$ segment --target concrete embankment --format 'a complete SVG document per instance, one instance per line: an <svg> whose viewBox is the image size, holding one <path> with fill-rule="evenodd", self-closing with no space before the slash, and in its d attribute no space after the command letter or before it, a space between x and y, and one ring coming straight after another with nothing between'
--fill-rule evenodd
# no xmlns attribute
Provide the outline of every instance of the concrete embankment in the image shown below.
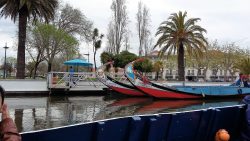
<svg viewBox="0 0 250 141"><path fill-rule="evenodd" d="M56 90L52 93L51 94L51 90L47 88L47 84L46 80L0 80L0 85L5 89L7 97L8 96L19 96L17 95L24 96L46 96L46 95L59 93L60 94L67 94L72 93L80 95L87 95L98 94L102 95L105 91L103 89L107 88L99 82L94 82L94 85L91 84L87 82L81 82L81 85L79 86L68 89L60 89Z"/></svg>

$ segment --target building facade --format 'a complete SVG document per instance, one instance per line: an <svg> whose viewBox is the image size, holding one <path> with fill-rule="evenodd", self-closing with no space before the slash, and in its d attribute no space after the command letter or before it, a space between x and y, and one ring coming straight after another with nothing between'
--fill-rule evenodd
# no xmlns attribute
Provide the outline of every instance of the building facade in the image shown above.
<svg viewBox="0 0 250 141"><path fill-rule="evenodd" d="M189 60L189 65L186 65L186 59L185 62L185 75L186 81L212 81L216 82L229 81L227 82L235 81L239 73L237 72L233 73L233 74L228 71L223 70L223 68L218 67L213 69L209 68L198 68L196 63L195 60ZM159 74L158 77L159 80L167 80L171 81L171 80L175 81L178 80L178 73L177 60L175 59L163 59L164 68L162 70ZM153 63L159 59L158 55L158 51L152 51L148 57L152 60ZM156 79L156 72L152 72L147 74L150 79ZM168 57L164 57L162 58L166 58Z"/></svg>

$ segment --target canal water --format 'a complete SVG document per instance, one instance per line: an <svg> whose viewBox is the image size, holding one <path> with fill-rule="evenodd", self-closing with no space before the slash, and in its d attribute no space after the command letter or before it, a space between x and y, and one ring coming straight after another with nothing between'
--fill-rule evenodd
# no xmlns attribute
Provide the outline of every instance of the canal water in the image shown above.
<svg viewBox="0 0 250 141"><path fill-rule="evenodd" d="M69 125L77 123L87 122L118 117L147 114L156 113L160 113L175 112L208 108L211 107L217 107L233 105L239 104L241 99L213 100L157 100L150 98L133 98L119 97L111 95L105 96L65 96L37 97L26 97L10 98L6 98L6 103L8 104L11 116L14 120L20 132L44 129L62 126Z"/></svg>

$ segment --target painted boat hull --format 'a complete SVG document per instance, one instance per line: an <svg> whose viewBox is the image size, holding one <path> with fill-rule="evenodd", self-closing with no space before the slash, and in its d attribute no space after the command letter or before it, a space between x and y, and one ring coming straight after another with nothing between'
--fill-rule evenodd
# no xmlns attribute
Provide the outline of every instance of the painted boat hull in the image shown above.
<svg viewBox="0 0 250 141"><path fill-rule="evenodd" d="M146 96L141 92L136 90L123 87L111 86L110 84L109 86L107 85L109 88L119 93L129 96Z"/></svg>
<svg viewBox="0 0 250 141"><path fill-rule="evenodd" d="M130 88L133 86L129 87L125 85L127 84L123 84L122 86L110 80L109 79L109 78L112 79L111 77L106 75L104 72L105 69L107 65L112 64L112 62L109 62L105 64L97 69L96 75L98 80L106 86L111 89L115 91L116 92L129 96L144 96L146 95L141 92L137 90ZM102 72L100 76L100 73L98 71Z"/></svg>
<svg viewBox="0 0 250 141"><path fill-rule="evenodd" d="M229 86L189 86L191 87L183 86L178 86L174 87L170 86L164 86L157 84L154 83L150 81L146 78L137 72L133 69L133 64L138 60L135 60L125 66L125 74L128 79L131 83L133 85L141 91L148 95L153 97L163 99L161 98L168 99L191 99L218 98L222 98L241 97L250 94L250 88L243 87Z"/></svg>
<svg viewBox="0 0 250 141"><path fill-rule="evenodd" d="M73 125L56 128L37 131L22 133L22 140L27 141L54 141L58 140L63 141L70 141L68 140L76 141L80 140L89 141L122 141L126 140L131 141L138 141L142 140L155 141L160 141L164 140L173 141L214 141L216 133L219 129L223 129L227 130L230 134L230 141L237 141L242 139L240 135L245 131L241 128L245 120L244 120L246 112L246 105L236 105L227 107L213 108L191 111L176 113L168 113L145 115L139 115L130 117L116 118L94 122L84 123ZM248 125L245 123L246 127Z"/></svg>
<svg viewBox="0 0 250 141"><path fill-rule="evenodd" d="M122 93L120 94L125 94L131 96L146 96L143 92L139 91L138 90L137 88L132 85L128 82L130 84L126 84L118 81L109 76L107 76L107 79L113 83L117 84L115 85L120 87L117 87L111 86L110 88L117 92Z"/></svg>
<svg viewBox="0 0 250 141"><path fill-rule="evenodd" d="M215 97L213 98L220 97L240 97L245 96L250 94L250 88L248 87L229 86L182 86L166 87L150 82L153 87L164 90L169 91L173 91L179 93L184 93L196 95L202 95L202 97Z"/></svg>
<svg viewBox="0 0 250 141"><path fill-rule="evenodd" d="M145 93L153 97L158 98L174 99L198 99L202 98L202 95L194 95L190 94L182 93L171 91L164 90L155 88L147 87L146 87L135 85L136 87Z"/></svg>

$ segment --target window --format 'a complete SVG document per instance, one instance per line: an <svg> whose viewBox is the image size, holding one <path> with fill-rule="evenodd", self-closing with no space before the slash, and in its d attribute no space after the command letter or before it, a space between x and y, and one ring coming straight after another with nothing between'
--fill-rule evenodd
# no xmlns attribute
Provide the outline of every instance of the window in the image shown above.
<svg viewBox="0 0 250 141"><path fill-rule="evenodd" d="M202 70L200 69L198 69L198 75L202 75Z"/></svg>
<svg viewBox="0 0 250 141"><path fill-rule="evenodd" d="M217 70L215 69L212 70L212 75L216 76L217 74Z"/></svg>
<svg viewBox="0 0 250 141"><path fill-rule="evenodd" d="M166 75L169 75L169 70L166 70Z"/></svg>

